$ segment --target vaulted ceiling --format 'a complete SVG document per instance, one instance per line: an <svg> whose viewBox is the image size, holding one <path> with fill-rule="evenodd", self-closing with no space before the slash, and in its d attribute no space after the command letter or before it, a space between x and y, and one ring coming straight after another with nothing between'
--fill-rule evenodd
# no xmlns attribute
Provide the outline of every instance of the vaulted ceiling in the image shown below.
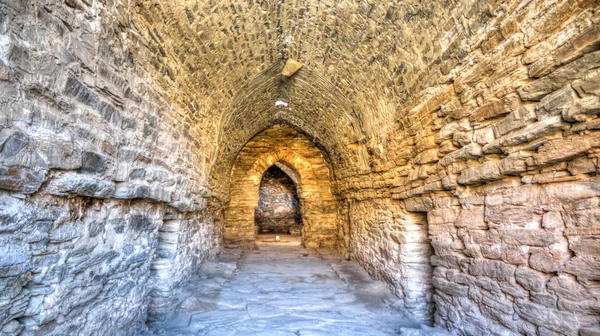
<svg viewBox="0 0 600 336"><path fill-rule="evenodd" d="M508 9L500 6L500 1L463 0L429 1L414 0L406 1L275 0L261 1L140 0L135 3L133 23L140 37L135 55L151 61L143 66L151 66L164 75L160 79L176 101L188 111L194 125L205 138L200 140L207 146L207 159L217 171L227 171L239 150L256 134L275 122L285 123L302 131L328 152L334 163L355 171L369 168L364 156L392 129L399 117L406 112L405 103L412 94L428 86L448 81L448 73L468 52L463 40L490 19ZM280 75L287 57L302 62L305 66L290 78ZM290 104L286 107L275 107L277 98Z"/></svg>

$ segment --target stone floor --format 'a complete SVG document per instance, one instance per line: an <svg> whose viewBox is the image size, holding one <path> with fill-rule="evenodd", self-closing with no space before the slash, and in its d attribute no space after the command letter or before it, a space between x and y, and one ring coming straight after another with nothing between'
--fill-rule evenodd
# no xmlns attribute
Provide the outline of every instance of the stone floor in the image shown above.
<svg viewBox="0 0 600 336"><path fill-rule="evenodd" d="M354 262L345 260L331 250L307 250L301 246L299 237L282 235L279 243L274 243L274 235L260 235L255 250L235 253L231 251L218 262L206 262L203 267L202 277L195 279L182 291L180 303L174 315L164 323L151 325L149 330L152 335L325 335L447 335L441 330L421 326L409 317L395 303L398 299L391 295L384 283L372 280L364 270Z"/></svg>

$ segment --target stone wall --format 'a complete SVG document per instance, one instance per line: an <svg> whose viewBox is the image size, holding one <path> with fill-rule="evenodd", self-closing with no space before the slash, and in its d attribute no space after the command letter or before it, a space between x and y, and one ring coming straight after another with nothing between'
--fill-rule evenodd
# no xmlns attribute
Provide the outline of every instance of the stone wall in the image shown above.
<svg viewBox="0 0 600 336"><path fill-rule="evenodd" d="M448 70L447 81L425 89L402 105L403 116L379 144L381 150L371 157L374 173L342 179L338 186L349 208L351 232L362 229L369 238L350 237L353 255L374 275L384 279L400 293L406 288L400 280L412 257L400 254L402 246L396 237L406 231L401 225L395 225L395 216L403 217L410 213L426 217L429 240L433 248L432 258L435 313L435 324L464 335L495 334L550 334L575 335L598 325L600 296L597 290L600 266L598 262L599 210L598 153L600 149L598 126L600 103L598 80L600 34L597 8L589 2L558 1L548 4L512 1L502 6L478 30L470 30L459 65ZM424 271L413 280L430 282ZM371 247L375 242L381 251Z"/></svg>
<svg viewBox="0 0 600 336"><path fill-rule="evenodd" d="M0 1L0 334L15 335L22 332L33 335L101 334L108 335L144 328L151 291L153 299L165 293L154 285L160 276L162 259L171 259L174 266L169 281L161 284L171 289L187 278L197 264L216 253L220 245L220 225L213 225L212 213L216 208L206 209L210 194L200 144L189 119L171 99L158 71L143 69L138 62L147 63L147 44L130 25L130 2L72 1ZM178 237L179 245L170 247L171 234Z"/></svg>
<svg viewBox="0 0 600 336"><path fill-rule="evenodd" d="M301 230L302 221L301 216L300 203L297 190L293 180L283 171L275 165L266 170L260 183L259 192L259 200L258 205L255 211L255 223L258 233L290 233L290 230Z"/></svg>

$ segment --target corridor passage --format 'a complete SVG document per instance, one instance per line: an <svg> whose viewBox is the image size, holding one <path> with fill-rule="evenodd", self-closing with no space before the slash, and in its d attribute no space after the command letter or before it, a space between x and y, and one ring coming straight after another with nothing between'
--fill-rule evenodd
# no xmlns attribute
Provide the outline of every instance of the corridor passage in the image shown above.
<svg viewBox="0 0 600 336"><path fill-rule="evenodd" d="M310 250L302 247L298 236L280 235L280 242L274 242L275 235L259 235L257 239L257 248L251 251L227 250L219 262L204 262L201 278L192 280L188 286L181 291L179 305L174 315L164 323L151 325L150 330L153 335L267 335L271 336L284 335L447 335L442 330L421 326L404 313L383 282L373 281L363 269L354 262L345 260L335 252L328 250Z"/></svg>

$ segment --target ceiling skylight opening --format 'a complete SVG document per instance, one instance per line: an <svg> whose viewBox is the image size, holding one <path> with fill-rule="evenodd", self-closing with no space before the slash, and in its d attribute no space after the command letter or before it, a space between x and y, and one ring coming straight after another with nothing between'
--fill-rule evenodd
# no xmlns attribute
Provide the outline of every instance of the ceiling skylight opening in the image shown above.
<svg viewBox="0 0 600 336"><path fill-rule="evenodd" d="M282 100L278 100L275 102L275 106L278 107L288 107L288 103Z"/></svg>

